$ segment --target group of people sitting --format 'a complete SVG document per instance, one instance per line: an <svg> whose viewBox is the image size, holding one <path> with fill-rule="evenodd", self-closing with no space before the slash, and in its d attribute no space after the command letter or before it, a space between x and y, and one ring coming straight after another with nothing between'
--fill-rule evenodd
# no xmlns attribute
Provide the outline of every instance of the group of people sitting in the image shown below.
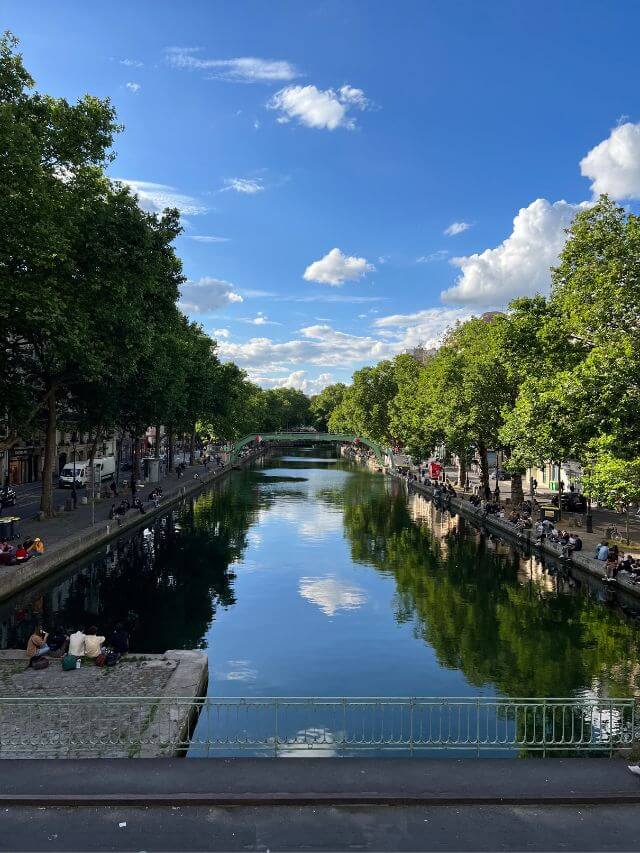
<svg viewBox="0 0 640 853"><path fill-rule="evenodd" d="M534 545L541 546L546 542L559 545L561 548L563 557L568 557L571 553L581 551L583 546L582 539L578 534L570 532L564 529L560 530L557 528L554 522L548 519L544 519L536 525L537 538Z"/></svg>
<svg viewBox="0 0 640 853"><path fill-rule="evenodd" d="M13 565L25 562L32 557L44 553L45 547L40 537L26 539L22 544L15 545L11 545L6 538L0 541L0 565Z"/></svg>
<svg viewBox="0 0 640 853"><path fill-rule="evenodd" d="M640 583L640 558L634 557L630 554L625 555L620 553L617 544L609 545L608 541L603 539L597 544L594 555L595 559L604 563L605 578L609 580L613 580L620 574L623 576L627 575L629 580L635 583Z"/></svg>
<svg viewBox="0 0 640 853"><path fill-rule="evenodd" d="M63 669L74 669L78 667L78 662L85 658L99 665L113 666L129 650L129 634L123 624L118 623L108 638L99 634L96 626L89 627L86 632L82 626L72 633L59 624L51 633L45 631L42 625L38 625L29 638L26 651L30 666L38 669L44 668L41 662L48 657L63 658Z"/></svg>

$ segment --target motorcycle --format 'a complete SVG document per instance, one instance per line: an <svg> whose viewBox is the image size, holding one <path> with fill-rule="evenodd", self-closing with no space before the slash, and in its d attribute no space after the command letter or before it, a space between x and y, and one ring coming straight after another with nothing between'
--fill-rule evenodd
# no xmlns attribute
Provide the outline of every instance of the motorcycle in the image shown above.
<svg viewBox="0 0 640 853"><path fill-rule="evenodd" d="M15 490L8 486L6 486L0 489L0 509L10 506L14 506L16 502L16 494Z"/></svg>

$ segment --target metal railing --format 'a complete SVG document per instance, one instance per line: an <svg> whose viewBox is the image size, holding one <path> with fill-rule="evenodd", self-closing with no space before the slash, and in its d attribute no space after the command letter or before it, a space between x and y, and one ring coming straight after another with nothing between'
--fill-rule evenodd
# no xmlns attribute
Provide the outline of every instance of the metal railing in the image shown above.
<svg viewBox="0 0 640 853"><path fill-rule="evenodd" d="M173 755L265 755L288 756L302 753L333 756L369 753L428 754L446 750L476 754L609 754L631 746L638 736L634 699L565 698L357 698L242 698L58 697L0 698L0 757L127 757Z"/></svg>

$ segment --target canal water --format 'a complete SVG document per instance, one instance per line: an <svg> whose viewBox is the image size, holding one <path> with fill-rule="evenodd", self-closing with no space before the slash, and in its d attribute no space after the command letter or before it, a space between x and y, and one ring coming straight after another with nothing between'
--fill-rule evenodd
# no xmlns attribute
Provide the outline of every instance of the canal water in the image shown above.
<svg viewBox="0 0 640 853"><path fill-rule="evenodd" d="M170 649L207 649L210 661L210 696L312 696L632 696L637 685L640 636L635 612L608 599L598 583L568 576L477 531L463 519L441 512L419 495L408 495L402 483L356 466L323 449L289 451L233 473L227 480L129 539L74 566L0 606L0 647L23 646L36 620L50 627L94 624L106 632L118 621L128 622L135 652L160 652Z"/></svg>

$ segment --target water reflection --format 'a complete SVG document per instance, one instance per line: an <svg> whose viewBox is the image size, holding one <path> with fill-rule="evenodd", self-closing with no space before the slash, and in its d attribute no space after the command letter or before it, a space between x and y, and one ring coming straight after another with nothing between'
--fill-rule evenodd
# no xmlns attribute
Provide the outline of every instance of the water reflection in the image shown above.
<svg viewBox="0 0 640 853"><path fill-rule="evenodd" d="M0 606L1 647L24 645L34 623L95 623L107 631L117 620L129 622L135 651L159 652L169 648L207 648L210 656L211 692L220 695L467 695L503 693L511 696L634 695L640 676L638 628L632 607L623 612L618 601L590 578L569 575L478 531L461 517L442 512L418 494L408 495L401 484L327 456L317 448L306 457L288 455L235 474L216 489L185 505L149 528Z"/></svg>

